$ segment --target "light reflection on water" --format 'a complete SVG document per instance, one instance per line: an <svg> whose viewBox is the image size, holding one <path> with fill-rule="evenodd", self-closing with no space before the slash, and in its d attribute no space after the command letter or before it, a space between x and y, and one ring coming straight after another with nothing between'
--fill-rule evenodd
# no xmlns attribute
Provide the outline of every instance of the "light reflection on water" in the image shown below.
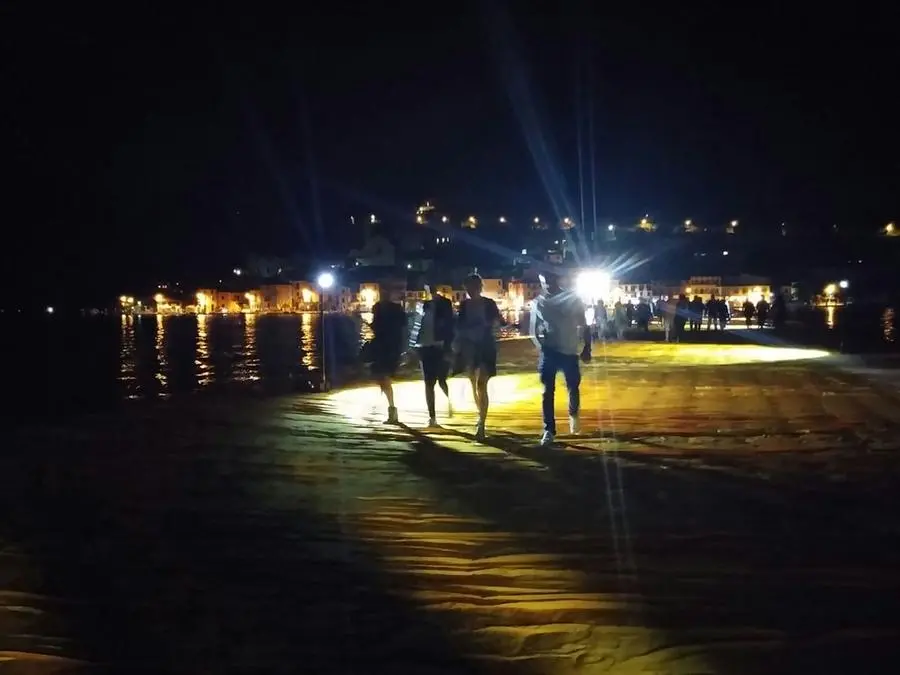
<svg viewBox="0 0 900 675"><path fill-rule="evenodd" d="M258 317L254 314L246 314L243 318L243 341L235 350L236 363L235 374L235 380L239 382L254 382L259 380L259 359L256 330Z"/></svg>
<svg viewBox="0 0 900 675"><path fill-rule="evenodd" d="M318 317L314 312L295 315L258 315L250 314L122 317L119 329L118 370L119 391L128 398L165 397L175 394L231 385L278 391L310 388L319 368ZM339 328L352 333L348 341L353 347L335 355L341 366L354 362L356 344L368 328L363 328L362 334L352 322Z"/></svg>
<svg viewBox="0 0 900 675"><path fill-rule="evenodd" d="M128 398L162 397L226 385L282 389L312 387L320 372L319 317L315 312L295 315L258 315L248 314L173 316L125 316L121 318L118 355L118 383L120 392ZM370 312L357 317L326 316L326 333L331 354L328 358L330 368L354 368L359 343L372 338ZM501 331L501 335L515 334L520 315L511 313L508 317L510 325Z"/></svg>
<svg viewBox="0 0 900 675"><path fill-rule="evenodd" d="M317 353L315 337L313 333L314 323L314 315L308 312L303 314L300 327L300 347L302 355L301 364L306 368L311 369L317 365Z"/></svg>
<svg viewBox="0 0 900 675"><path fill-rule="evenodd" d="M888 343L894 343L896 340L895 317L895 310L892 308L888 308L883 311L881 322L884 341Z"/></svg>
<svg viewBox="0 0 900 675"><path fill-rule="evenodd" d="M825 308L825 324L828 329L834 329L836 324L836 306L830 305Z"/></svg>
<svg viewBox="0 0 900 675"><path fill-rule="evenodd" d="M134 317L126 315L122 315L121 320L121 337L119 353L119 381L123 383L127 389L131 387L137 376L136 369L136 353L135 340Z"/></svg>
<svg viewBox="0 0 900 675"><path fill-rule="evenodd" d="M360 338L362 342L372 339L373 335L370 325L373 319L373 315L372 312L364 312L360 314L361 323L360 330Z"/></svg>
<svg viewBox="0 0 900 675"><path fill-rule="evenodd" d="M166 330L166 318L162 315L156 315L156 322L155 349L156 354L157 364L155 375L162 392L166 392L168 388L168 380L169 366L166 353L166 342L165 338Z"/></svg>
<svg viewBox="0 0 900 675"><path fill-rule="evenodd" d="M210 360L210 351L208 337L208 324L209 318L205 313L196 317L197 322L196 345L196 357L194 362L196 367L196 375L199 386L204 386L212 382L214 375Z"/></svg>

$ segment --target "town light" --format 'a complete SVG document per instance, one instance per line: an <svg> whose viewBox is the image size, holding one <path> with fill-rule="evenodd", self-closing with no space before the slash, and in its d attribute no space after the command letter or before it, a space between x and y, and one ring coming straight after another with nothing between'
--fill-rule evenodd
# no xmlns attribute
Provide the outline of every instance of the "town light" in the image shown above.
<svg viewBox="0 0 900 675"><path fill-rule="evenodd" d="M850 286L848 280L841 280L839 283L839 287L842 289L846 289Z"/></svg>
<svg viewBox="0 0 900 675"><path fill-rule="evenodd" d="M608 273L600 270L584 270L577 275L575 282L575 290L577 295L586 303L591 304L595 301L605 299L609 292L610 282L610 277Z"/></svg>
<svg viewBox="0 0 900 675"><path fill-rule="evenodd" d="M825 295L831 297L835 295L837 291L837 284L831 283L825 286L824 291Z"/></svg>
<svg viewBox="0 0 900 675"><path fill-rule="evenodd" d="M317 280L317 284L321 289L325 290L329 289L334 285L335 281L334 275L329 272L323 272L318 276Z"/></svg>
<svg viewBox="0 0 900 675"><path fill-rule="evenodd" d="M49 314L53 314L54 312L54 307L50 306L46 307L46 312Z"/></svg>
<svg viewBox="0 0 900 675"><path fill-rule="evenodd" d="M154 300L157 304L161 304L165 303L165 298L161 293L157 293L154 297Z"/></svg>
<svg viewBox="0 0 900 675"><path fill-rule="evenodd" d="M370 310L377 300L377 292L372 288L366 288L362 289L360 293L361 299L363 304Z"/></svg>

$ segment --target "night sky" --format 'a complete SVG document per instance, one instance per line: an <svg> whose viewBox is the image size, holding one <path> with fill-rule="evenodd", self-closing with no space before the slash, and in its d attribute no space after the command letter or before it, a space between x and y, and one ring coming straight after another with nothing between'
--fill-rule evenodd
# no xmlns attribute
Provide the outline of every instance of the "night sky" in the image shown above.
<svg viewBox="0 0 900 675"><path fill-rule="evenodd" d="M0 10L2 144L9 191L4 201L6 275L31 290L58 286L60 277L79 292L98 293L157 278L213 276L255 251L272 254L341 252L356 235L347 219L376 211L384 220L409 217L424 198L461 211L526 221L534 215L579 214L578 137L589 168L589 121L593 121L598 214L626 223L648 211L661 219L719 222L738 217L747 227L785 221L812 226L874 227L898 216L900 126L894 96L898 63L893 13L860 3L803 11L785 9L782 3L625 3L606 14L591 3L309 3L287 13L265 3L240 3L238 12L195 3L69 3L71 7L20 2Z"/></svg>

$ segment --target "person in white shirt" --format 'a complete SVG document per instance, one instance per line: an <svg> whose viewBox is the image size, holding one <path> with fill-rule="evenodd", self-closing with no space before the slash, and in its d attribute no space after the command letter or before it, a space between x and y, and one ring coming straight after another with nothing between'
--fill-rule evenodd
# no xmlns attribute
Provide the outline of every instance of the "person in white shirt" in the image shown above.
<svg viewBox="0 0 900 675"><path fill-rule="evenodd" d="M447 406L448 416L452 416L453 412L447 379L449 373L451 353L455 329L454 325L455 319L451 301L435 292L433 284L425 284L425 290L431 298L420 305L412 343L418 351L425 388L425 397L429 418L428 427L437 427L435 399L435 385L439 386L447 398Z"/></svg>
<svg viewBox="0 0 900 675"><path fill-rule="evenodd" d="M550 272L539 275L544 292L533 301L531 315L531 336L540 351L538 370L543 389L542 411L543 425L542 445L552 445L556 434L556 424L554 411L556 376L559 371L563 372L568 392L570 434L580 433L580 384L581 378L579 358L586 363L591 359L591 333L586 324L584 304L574 291L563 288L560 278L557 274ZM579 332L585 344L579 350Z"/></svg>

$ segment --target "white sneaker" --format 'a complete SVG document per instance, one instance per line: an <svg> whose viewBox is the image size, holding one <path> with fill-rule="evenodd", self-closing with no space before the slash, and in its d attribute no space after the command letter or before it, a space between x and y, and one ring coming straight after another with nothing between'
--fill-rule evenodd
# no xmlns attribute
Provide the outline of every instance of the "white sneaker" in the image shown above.
<svg viewBox="0 0 900 675"><path fill-rule="evenodd" d="M485 429L485 421L479 421L476 426L474 435L476 440L480 441L484 440L486 436Z"/></svg>
<svg viewBox="0 0 900 675"><path fill-rule="evenodd" d="M581 433L581 429L580 420L577 415L569 416L569 424L570 434L577 435Z"/></svg>
<svg viewBox="0 0 900 675"><path fill-rule="evenodd" d="M553 445L554 440L554 434L548 431L545 431L542 436L540 441L540 445L545 447Z"/></svg>
<svg viewBox="0 0 900 675"><path fill-rule="evenodd" d="M428 423L428 428L439 428L439 425L435 417L430 417Z"/></svg>

